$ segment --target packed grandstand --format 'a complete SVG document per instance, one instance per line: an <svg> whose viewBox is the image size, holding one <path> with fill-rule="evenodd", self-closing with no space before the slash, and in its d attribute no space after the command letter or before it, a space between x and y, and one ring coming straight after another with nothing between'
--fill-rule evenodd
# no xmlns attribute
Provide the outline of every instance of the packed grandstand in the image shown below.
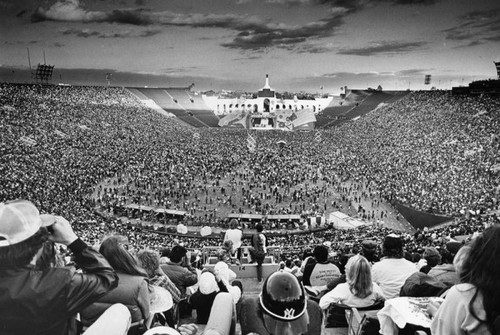
<svg viewBox="0 0 500 335"><path fill-rule="evenodd" d="M450 236L466 239L500 220L500 98L489 96L452 95L448 91L390 92L350 91L342 105L337 102L316 115L316 131L278 131L252 132L247 129L217 127L219 119L203 102L199 96L182 89L152 89L148 91L113 87L69 87L42 85L0 84L0 202L13 199L30 199L42 212L55 213L68 219L79 236L90 244L96 244L105 234L116 233L127 236L134 250L148 248L159 251L180 243L191 250L222 246L222 235L232 218L238 218L245 234L250 234L258 221L264 225L269 245L280 248L279 257L284 260L302 258L305 250L326 243L337 255L355 253L366 238L379 242L392 231L403 235L408 254L421 253L426 246L444 247ZM330 220L332 214L340 212L367 224L351 229L339 229ZM447 224L434 227L418 224L427 217L423 214L446 217ZM256 149L250 153L246 143L250 135L255 139ZM406 217L397 211L400 204L414 213ZM144 102L152 98L162 113ZM199 234L203 227L210 227L210 234ZM186 232L176 230L180 224L188 228Z"/></svg>

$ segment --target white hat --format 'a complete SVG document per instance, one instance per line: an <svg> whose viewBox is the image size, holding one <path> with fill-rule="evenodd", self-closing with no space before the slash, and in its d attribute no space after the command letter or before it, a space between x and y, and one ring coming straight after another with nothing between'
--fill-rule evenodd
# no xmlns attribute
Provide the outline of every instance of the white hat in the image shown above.
<svg viewBox="0 0 500 335"><path fill-rule="evenodd" d="M201 293L206 295L210 294L219 290L219 287L213 274L209 272L203 272L200 276L198 281L199 289Z"/></svg>
<svg viewBox="0 0 500 335"><path fill-rule="evenodd" d="M150 294L151 299L150 300L150 313L158 313L163 312L169 310L173 307L173 301L171 293L164 288L156 285L151 285L152 291Z"/></svg>
<svg viewBox="0 0 500 335"><path fill-rule="evenodd" d="M23 241L34 235L38 231L40 227L50 226L56 222L56 217L52 215L41 215L36 207L30 202L26 200L16 200L3 203L0 203L0 247L12 245Z"/></svg>

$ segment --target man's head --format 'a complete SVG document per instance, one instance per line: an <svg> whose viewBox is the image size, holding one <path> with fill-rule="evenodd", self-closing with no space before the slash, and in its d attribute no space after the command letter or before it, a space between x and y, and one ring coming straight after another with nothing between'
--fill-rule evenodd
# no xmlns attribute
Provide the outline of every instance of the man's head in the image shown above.
<svg viewBox="0 0 500 335"><path fill-rule="evenodd" d="M387 257L396 258L401 258L404 256L403 249L403 242L400 236L395 234L390 234L385 237L383 244L383 255Z"/></svg>
<svg viewBox="0 0 500 335"><path fill-rule="evenodd" d="M318 263L324 263L328 261L328 253L329 251L327 247L323 245L320 245L315 247L313 254L315 258Z"/></svg>
<svg viewBox="0 0 500 335"><path fill-rule="evenodd" d="M184 256L186 256L187 252L187 249L184 247L180 245L177 245L173 247L170 253L170 258L171 262L176 263L177 263L181 262Z"/></svg>
<svg viewBox="0 0 500 335"><path fill-rule="evenodd" d="M281 270L272 274L265 280L259 300L263 313L264 324L270 333L275 334L295 335L300 334L307 333L309 318L307 311L307 300L303 286L293 274Z"/></svg>
<svg viewBox="0 0 500 335"><path fill-rule="evenodd" d="M13 268L25 266L31 262L34 256L38 253L48 240L49 233L46 227L52 225L57 219L51 215L40 215L39 211L31 202L24 200L16 200L0 204L0 268ZM52 244L45 249L53 252ZM43 259L44 263L47 260Z"/></svg>

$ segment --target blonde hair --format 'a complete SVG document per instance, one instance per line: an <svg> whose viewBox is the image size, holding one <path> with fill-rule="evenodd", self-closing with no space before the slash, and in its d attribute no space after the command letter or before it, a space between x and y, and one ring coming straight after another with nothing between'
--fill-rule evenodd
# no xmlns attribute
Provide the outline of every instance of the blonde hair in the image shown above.
<svg viewBox="0 0 500 335"><path fill-rule="evenodd" d="M371 269L370 264L364 256L356 255L351 257L346 265L346 279L350 290L353 295L360 298L365 298L371 294L373 290L373 286L371 274Z"/></svg>

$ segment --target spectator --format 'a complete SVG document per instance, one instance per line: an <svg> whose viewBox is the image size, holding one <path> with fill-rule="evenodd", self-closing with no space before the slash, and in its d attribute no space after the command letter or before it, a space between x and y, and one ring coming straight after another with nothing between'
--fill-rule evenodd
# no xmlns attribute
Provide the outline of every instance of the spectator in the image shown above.
<svg viewBox="0 0 500 335"><path fill-rule="evenodd" d="M377 254L377 244L375 241L371 240L363 240L361 244L362 248L361 254L372 264L373 264L379 261L380 259Z"/></svg>
<svg viewBox="0 0 500 335"><path fill-rule="evenodd" d="M252 235L252 247L250 251L252 262L257 262L257 279L260 283L262 280L262 264L264 260L267 253L267 238L263 231L263 226L260 224L256 224L256 230L257 232Z"/></svg>
<svg viewBox="0 0 500 335"><path fill-rule="evenodd" d="M431 323L431 330L433 334L497 334L499 330L500 300L500 291L499 287L500 279L500 226L490 226L479 236L473 240L459 273L460 283L452 287L447 294L445 300L438 310Z"/></svg>
<svg viewBox="0 0 500 335"><path fill-rule="evenodd" d="M35 334L77 335L75 316L85 307L95 301L118 285L118 276L103 256L85 244L74 232L69 222L60 216L40 215L38 210L31 202L22 200L0 203L0 334L11 335ZM116 305L98 320L92 330L98 333L111 334L126 334L130 321L130 313L121 305ZM76 271L74 267L52 267L55 262L54 243L59 243L68 247L73 252L75 263L83 272Z"/></svg>
<svg viewBox="0 0 500 335"><path fill-rule="evenodd" d="M311 261L305 266L302 281L308 293L319 299L325 292L329 283L337 280L341 275L339 268L328 261L329 251L327 247L323 245L315 246L314 252L313 250L314 261Z"/></svg>
<svg viewBox="0 0 500 335"><path fill-rule="evenodd" d="M177 245L172 248L170 255L170 261L160 266L162 270L171 280L175 284L182 294L186 294L186 288L196 284L198 280L196 269L192 267L187 256L187 250L184 246Z"/></svg>
<svg viewBox="0 0 500 335"><path fill-rule="evenodd" d="M258 297L246 297L242 302L239 318L242 334L247 334L254 333L262 335L278 334L289 335L295 335L304 334L306 335L321 334L322 317L322 313L317 303L307 298L303 287L296 277L290 273L282 271L278 271L270 275L264 282L261 293Z"/></svg>
<svg viewBox="0 0 500 335"><path fill-rule="evenodd" d="M384 239L382 251L384 257L372 266L372 280L380 286L386 299L390 299L399 296L401 287L410 275L417 271L416 265L413 263L403 258L403 242L400 236L393 234L389 234Z"/></svg>
<svg viewBox="0 0 500 335"><path fill-rule="evenodd" d="M200 277L197 291L190 296L189 301L191 305L196 311L197 324L206 324L208 321L211 309L216 296L220 292L228 292L226 285L212 272L206 271L201 274Z"/></svg>
<svg viewBox="0 0 500 335"><path fill-rule="evenodd" d="M238 227L238 221L235 219L231 219L230 223L230 227L225 233L224 237L224 241L228 240L232 241L232 247L231 254L234 258L235 253L237 253L236 256L239 261L241 257L241 249L243 233Z"/></svg>
<svg viewBox="0 0 500 335"><path fill-rule="evenodd" d="M462 244L458 242L448 242L446 245L446 250L445 257L442 258L443 262L430 269L428 275L450 287L454 285L459 283L459 277L453 262L462 246Z"/></svg>
<svg viewBox="0 0 500 335"><path fill-rule="evenodd" d="M353 307L361 308L371 306L384 299L383 293L380 287L372 281L370 264L364 256L356 255L350 258L346 266L346 283L340 283L332 290L326 293L320 300L319 305L322 309L326 309L332 303L338 303Z"/></svg>
<svg viewBox="0 0 500 335"><path fill-rule="evenodd" d="M151 300L147 274L145 270L140 267L135 259L123 246L126 241L122 236L113 235L105 238L101 244L99 251L106 258L118 275L119 279L118 285L115 289L103 296L80 312L80 314L83 325L87 327L103 314L106 309L113 304L118 303L122 303L129 309L132 319L132 323L128 335L139 334L145 331L147 327L147 323L150 319L150 306Z"/></svg>
<svg viewBox="0 0 500 335"><path fill-rule="evenodd" d="M175 284L171 281L169 277L164 274L160 267L160 263L159 262L160 258L157 252L150 250L142 250L138 252L137 257L139 264L147 273L150 281L150 285L162 287L168 291L172 297L173 303L178 304L183 298L182 294ZM170 326L174 326L176 324L174 314L172 309L161 312L162 317L158 317L160 323L164 325L166 321Z"/></svg>
<svg viewBox="0 0 500 335"><path fill-rule="evenodd" d="M441 256L438 250L434 247L425 247L424 251L422 256L425 261L424 265L420 268L420 272L422 272L426 274L428 274L430 270L441 262Z"/></svg>

